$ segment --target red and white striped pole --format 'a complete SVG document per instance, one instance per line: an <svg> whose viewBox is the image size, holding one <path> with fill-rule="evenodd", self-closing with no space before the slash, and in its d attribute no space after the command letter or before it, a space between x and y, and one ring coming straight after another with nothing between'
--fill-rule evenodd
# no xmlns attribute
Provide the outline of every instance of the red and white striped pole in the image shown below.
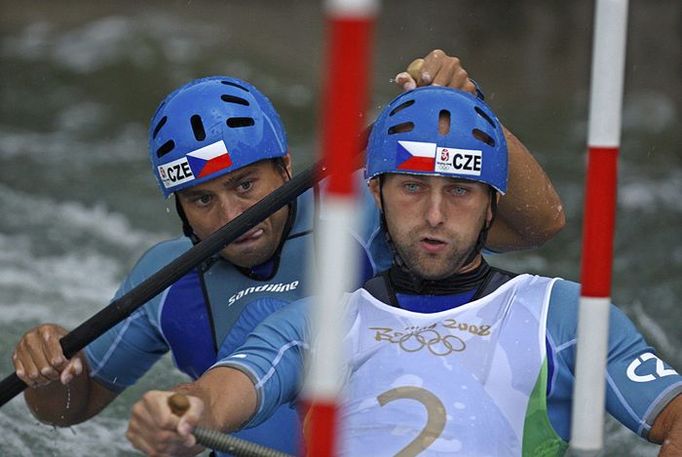
<svg viewBox="0 0 682 457"><path fill-rule="evenodd" d="M620 143L628 0L597 0L595 18L588 134L588 164L584 216L581 273L581 292L577 341L576 377L572 413L571 450L578 455L597 455L603 446L605 391L605 380L612 273L613 243L616 211L617 161Z"/></svg>
<svg viewBox="0 0 682 457"><path fill-rule="evenodd" d="M356 193L352 177L361 144L360 140L364 125L363 116L368 104L370 55L372 30L379 7L379 0L327 0L325 4L328 35L327 63L323 99L322 151L330 173L328 191L324 199L325 217L318 230L320 254L316 256L317 262L315 300L312 313L314 339L313 354L310 358L303 393L304 402L309 406L305 428L307 456L330 457L337 454L338 399L342 385L345 359L342 348L343 331L343 309L339 302L343 292L349 289L359 276L357 254L350 242L349 236L356 218Z"/></svg>

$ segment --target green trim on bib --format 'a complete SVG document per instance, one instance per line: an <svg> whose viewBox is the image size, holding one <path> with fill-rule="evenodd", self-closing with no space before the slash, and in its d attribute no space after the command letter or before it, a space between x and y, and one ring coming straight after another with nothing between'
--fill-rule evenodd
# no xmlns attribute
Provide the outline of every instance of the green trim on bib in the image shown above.
<svg viewBox="0 0 682 457"><path fill-rule="evenodd" d="M554 430L549 420L547 408L547 360L545 359L542 365L539 377L529 399L524 426L522 453L523 457L558 457L564 455L568 447L568 443L563 440Z"/></svg>

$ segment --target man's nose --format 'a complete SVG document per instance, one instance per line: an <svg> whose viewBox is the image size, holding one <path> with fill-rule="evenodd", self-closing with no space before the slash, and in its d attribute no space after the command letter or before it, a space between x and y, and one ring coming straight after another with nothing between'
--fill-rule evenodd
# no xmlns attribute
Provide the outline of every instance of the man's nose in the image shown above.
<svg viewBox="0 0 682 457"><path fill-rule="evenodd" d="M246 208L244 203L239 201L237 199L226 197L220 197L221 209L221 215L223 224L230 222L244 212Z"/></svg>
<svg viewBox="0 0 682 457"><path fill-rule="evenodd" d="M439 192L431 192L427 197L425 213L425 219L430 226L435 227L441 224L447 219L444 210L444 200L442 196Z"/></svg>

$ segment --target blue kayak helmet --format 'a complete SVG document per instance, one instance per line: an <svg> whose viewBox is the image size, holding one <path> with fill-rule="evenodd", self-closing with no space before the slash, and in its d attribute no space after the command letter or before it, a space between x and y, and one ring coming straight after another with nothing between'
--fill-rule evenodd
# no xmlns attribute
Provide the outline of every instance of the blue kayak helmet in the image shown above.
<svg viewBox="0 0 682 457"><path fill-rule="evenodd" d="M368 143L366 161L365 178L371 179L387 173L400 174L430 175L471 180L488 184L490 188L493 219L496 211L495 191L503 195L507 189L508 153L502 126L496 116L481 99L460 90L436 86L426 86L401 94L385 107L375 122ZM434 281L426 280L411 272L409 265L401 256L393 243L384 212L381 210L381 222L396 265L406 272L416 290L427 290ZM471 263L484 247L492 220L485 222L480 231L476 242L463 265ZM384 209L383 198L380 180L380 197Z"/></svg>
<svg viewBox="0 0 682 457"><path fill-rule="evenodd" d="M214 76L194 80L184 85L167 96L157 109L151 121L149 132L149 152L154 174L165 198L175 192L189 188L262 160L281 158L287 154L286 134L279 116L268 98L252 85L239 79L225 76Z"/></svg>
<svg viewBox="0 0 682 457"><path fill-rule="evenodd" d="M430 175L466 179L486 183L503 195L506 191L508 163L507 146L502 127L496 116L482 100L464 91L436 86L427 86L403 93L386 106L375 122L368 143L365 176L369 179L387 173Z"/></svg>

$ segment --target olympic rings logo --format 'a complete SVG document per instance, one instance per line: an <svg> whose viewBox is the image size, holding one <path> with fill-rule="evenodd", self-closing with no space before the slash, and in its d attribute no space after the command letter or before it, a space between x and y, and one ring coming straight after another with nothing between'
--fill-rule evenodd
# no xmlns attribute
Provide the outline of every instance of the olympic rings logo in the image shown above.
<svg viewBox="0 0 682 457"><path fill-rule="evenodd" d="M428 327L422 328L415 327L409 328L404 332L394 330L390 328L376 327L371 327L368 329L376 331L375 340L380 341L387 341L392 344L397 344L404 351L410 353L419 351L425 348L434 355L439 356L446 356L455 353L464 351L466 348L466 343L459 337L450 333L442 334L435 329L436 323Z"/></svg>

